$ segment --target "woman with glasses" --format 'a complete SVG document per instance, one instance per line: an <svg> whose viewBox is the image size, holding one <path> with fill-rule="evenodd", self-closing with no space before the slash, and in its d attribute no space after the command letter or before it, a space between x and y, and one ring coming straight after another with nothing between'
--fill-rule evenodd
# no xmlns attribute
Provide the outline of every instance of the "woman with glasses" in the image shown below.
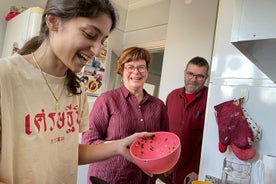
<svg viewBox="0 0 276 184"><path fill-rule="evenodd" d="M131 47L124 50L119 57L116 64L116 71L122 78L123 83L119 88L106 92L100 95L95 102L90 114L89 121L90 127L89 131L83 133L82 143L89 144L102 144L126 137L136 132L140 132L145 131L149 132L160 131L168 131L168 118L166 112L165 104L159 99L150 95L143 87L148 77L149 71L149 66L151 62L151 54L145 49L137 47ZM104 161L92 164L89 166L88 177L95 176L104 180L111 184L155 184L156 176L150 177L142 171L133 163L120 156L117 156Z"/></svg>
<svg viewBox="0 0 276 184"><path fill-rule="evenodd" d="M170 131L178 135L181 141L181 155L179 160L173 170L173 175L172 184L181 184L186 183L190 184L192 181L197 179L199 169L201 149L203 132L205 116L205 112L207 97L208 88L204 85L208 77L209 65L205 59L201 57L193 57L188 63L184 71L184 82L185 86L174 90L167 95L166 103L170 126Z"/></svg>

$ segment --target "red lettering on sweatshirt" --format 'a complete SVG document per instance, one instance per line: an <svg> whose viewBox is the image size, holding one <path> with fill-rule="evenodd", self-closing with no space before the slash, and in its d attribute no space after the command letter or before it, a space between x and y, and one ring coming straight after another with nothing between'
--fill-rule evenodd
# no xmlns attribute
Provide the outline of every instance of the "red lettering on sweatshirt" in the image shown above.
<svg viewBox="0 0 276 184"><path fill-rule="evenodd" d="M73 125L79 125L80 121L78 117L78 106L74 106L74 107L71 105L67 106L63 112L48 112L48 113L43 109L33 117L29 114L28 113L25 117L25 132L28 136L35 132L39 134L39 133L43 132L52 131L56 129L65 129L66 133L70 133L75 131L75 126Z"/></svg>

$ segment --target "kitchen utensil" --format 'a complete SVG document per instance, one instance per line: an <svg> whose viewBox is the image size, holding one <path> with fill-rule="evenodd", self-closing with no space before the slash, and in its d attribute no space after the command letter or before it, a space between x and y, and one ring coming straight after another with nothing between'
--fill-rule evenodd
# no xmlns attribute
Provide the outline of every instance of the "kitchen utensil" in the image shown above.
<svg viewBox="0 0 276 184"><path fill-rule="evenodd" d="M149 137L141 137L136 139L132 144L130 148L130 152L134 162L144 171L151 174L158 174L166 172L173 168L177 162L179 158L181 150L180 139L176 134L169 132L155 132L153 136Z"/></svg>
<svg viewBox="0 0 276 184"><path fill-rule="evenodd" d="M109 184L107 182L101 179L94 176L90 176L90 178L91 184Z"/></svg>

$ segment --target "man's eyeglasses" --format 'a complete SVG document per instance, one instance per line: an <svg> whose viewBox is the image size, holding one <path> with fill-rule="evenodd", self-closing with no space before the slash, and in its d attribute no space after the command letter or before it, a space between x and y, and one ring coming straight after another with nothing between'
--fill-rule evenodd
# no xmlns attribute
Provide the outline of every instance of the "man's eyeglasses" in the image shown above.
<svg viewBox="0 0 276 184"><path fill-rule="evenodd" d="M201 81L205 79L205 76L201 74L197 74L197 75L191 72L185 72L185 75L187 79L193 79L191 78L195 77L195 79Z"/></svg>
<svg viewBox="0 0 276 184"><path fill-rule="evenodd" d="M134 66L131 65L124 67L125 68L127 72L131 73L135 71L136 68L138 72L142 73L146 71L147 69L148 68L144 65L141 65L136 67Z"/></svg>

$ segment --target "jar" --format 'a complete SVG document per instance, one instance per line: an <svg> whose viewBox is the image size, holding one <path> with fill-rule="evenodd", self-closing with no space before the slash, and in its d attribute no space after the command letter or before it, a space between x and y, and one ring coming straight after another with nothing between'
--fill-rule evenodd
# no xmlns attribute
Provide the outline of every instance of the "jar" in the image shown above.
<svg viewBox="0 0 276 184"><path fill-rule="evenodd" d="M222 184L250 184L251 173L251 169L252 169L251 163L239 160L235 158L225 158L223 163L222 176L222 180L221 178Z"/></svg>

